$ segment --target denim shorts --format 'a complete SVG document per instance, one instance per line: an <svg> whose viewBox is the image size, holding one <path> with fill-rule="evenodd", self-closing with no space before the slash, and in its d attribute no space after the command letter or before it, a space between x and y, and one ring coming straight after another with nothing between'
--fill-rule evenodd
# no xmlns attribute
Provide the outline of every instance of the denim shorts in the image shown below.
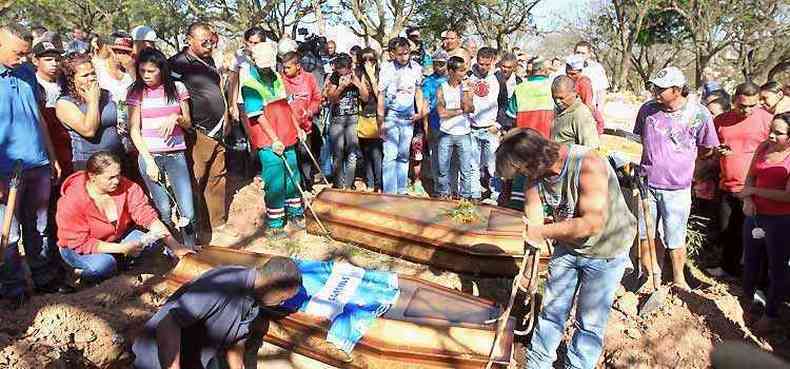
<svg viewBox="0 0 790 369"><path fill-rule="evenodd" d="M687 225L690 214L692 201L690 188L675 190L664 190L650 187L649 192L650 216L656 230L656 239L661 240L662 244L668 249L677 249L685 246L687 232ZM642 240L646 239L646 230L644 219L639 218L639 235Z"/></svg>

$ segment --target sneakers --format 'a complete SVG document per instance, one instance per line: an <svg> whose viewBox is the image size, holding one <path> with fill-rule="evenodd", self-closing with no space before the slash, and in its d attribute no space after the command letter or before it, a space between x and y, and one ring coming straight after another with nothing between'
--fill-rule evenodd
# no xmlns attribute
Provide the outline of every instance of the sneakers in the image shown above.
<svg viewBox="0 0 790 369"><path fill-rule="evenodd" d="M271 228L266 231L265 236L269 241L275 241L279 240L286 239L288 236L287 232L282 228Z"/></svg>

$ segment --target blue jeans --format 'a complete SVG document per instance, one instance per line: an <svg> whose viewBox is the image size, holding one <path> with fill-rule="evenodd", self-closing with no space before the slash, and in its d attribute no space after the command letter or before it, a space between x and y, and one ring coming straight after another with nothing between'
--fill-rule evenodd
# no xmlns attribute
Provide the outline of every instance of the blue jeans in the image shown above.
<svg viewBox="0 0 790 369"><path fill-rule="evenodd" d="M413 123L411 119L399 117L392 114L388 114L385 119L381 128L381 133L383 141L383 159L382 166L383 188L384 193L389 193L406 194L408 183L408 177L411 142L413 135Z"/></svg>
<svg viewBox="0 0 790 369"><path fill-rule="evenodd" d="M542 307L527 353L527 369L549 369L557 358L556 351L563 337L565 325L573 304L574 297L578 292L575 324L576 330L568 347L566 359L563 368L594 369L602 351L605 331L611 307L625 269L630 263L627 252L613 259L596 259L575 255L563 247L557 246L549 264L549 273L545 287Z"/></svg>
<svg viewBox="0 0 790 369"><path fill-rule="evenodd" d="M327 178L331 176L333 171L333 157L331 136L329 132L330 120L330 115L328 107L324 107L320 116L321 122L320 127L323 140L319 154L319 159L318 157L321 172Z"/></svg>
<svg viewBox="0 0 790 369"><path fill-rule="evenodd" d="M649 187L649 201L651 217L654 226L656 230L656 238L660 240L664 246L669 249L678 249L685 246L687 230L687 225L690 214L692 202L691 192L690 188L675 190L666 190ZM644 220L639 220L639 231L640 239L646 239L645 226Z"/></svg>
<svg viewBox="0 0 790 369"><path fill-rule="evenodd" d="M790 216L779 216L758 215L746 217L743 226L743 241L744 259L743 282L744 296L750 301L752 297L760 278L761 267L764 259L767 259L769 282L765 312L769 318L778 318L779 307L790 289L790 267L788 263L790 259L790 235L788 231L790 227ZM751 232L757 227L762 228L765 234L763 239L755 239Z"/></svg>
<svg viewBox="0 0 790 369"><path fill-rule="evenodd" d="M15 297L24 293L26 283L22 267L22 260L18 247L21 227L21 237L25 252L25 256L27 263L30 268L34 285L39 286L45 285L51 282L55 276L56 268L54 250L49 242L48 219L48 213L51 190L51 172L49 164L41 167L28 169L22 172L22 179L18 189L14 214L7 248L4 254L4 263L0 268L0 294L6 297ZM6 211L6 204L0 204L0 220ZM8 178L2 180L8 185Z"/></svg>
<svg viewBox="0 0 790 369"><path fill-rule="evenodd" d="M480 181L487 181L488 188L491 192L491 198L496 200L501 190L501 185L495 175L495 165L496 159L495 152L499 145L499 141L498 137L487 129L472 129L473 146L472 163L473 172L472 175L474 188L474 192L479 196L483 191Z"/></svg>
<svg viewBox="0 0 790 369"><path fill-rule="evenodd" d="M473 181L473 177L472 138L470 134L462 135L450 135L442 133L438 140L438 167L437 190L439 196L450 196L452 192L450 186L451 179L453 168L451 164L454 156L457 156L459 165L457 170L460 172L460 195L465 198L479 198L479 193L475 196Z"/></svg>
<svg viewBox="0 0 790 369"><path fill-rule="evenodd" d="M73 268L82 270L81 278L92 281L99 281L111 277L115 272L117 268L117 261L113 255L106 253L80 254L71 249L60 247L60 254L65 263ZM138 241L146 234L139 230L130 230L119 243Z"/></svg>
<svg viewBox="0 0 790 369"><path fill-rule="evenodd" d="M346 189L351 188L354 183L357 165L357 160L360 155L360 148L357 133L357 129L358 115L342 116L334 117L329 127L329 134L332 145L333 156L336 160L333 177L336 188Z"/></svg>
<svg viewBox="0 0 790 369"><path fill-rule="evenodd" d="M152 201L160 215L160 219L172 230L176 229L175 225L172 220L172 207L170 195L172 195L177 205L180 216L188 219L190 223L181 230L184 244L188 247L194 248L196 241L196 221L191 178L184 151L170 153L152 154L155 162L159 169L161 174L166 175L174 192L169 195L166 188L160 182L154 182L146 173L146 163L142 156L138 156L139 170L150 193Z"/></svg>

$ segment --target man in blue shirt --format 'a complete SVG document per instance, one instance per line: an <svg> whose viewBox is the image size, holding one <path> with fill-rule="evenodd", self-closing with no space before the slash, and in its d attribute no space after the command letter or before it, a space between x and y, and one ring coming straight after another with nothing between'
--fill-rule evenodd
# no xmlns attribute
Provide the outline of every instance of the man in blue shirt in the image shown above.
<svg viewBox="0 0 790 369"><path fill-rule="evenodd" d="M26 300L25 283L18 247L20 228L27 262L31 270L35 289L39 292L50 292L61 291L54 280L56 269L53 262L53 250L48 235L48 211L52 181L60 176L60 168L55 160L54 150L46 128L40 116L38 100L38 84L34 73L31 69L22 67L23 57L30 53L31 33L22 26L12 23L0 28L0 204L0 219L5 211L9 179L17 162L21 163L22 175L8 246L3 252L3 263L0 267L0 295L11 300L13 307L17 307Z"/></svg>
<svg viewBox="0 0 790 369"><path fill-rule="evenodd" d="M424 99L426 103L426 109L430 113L424 118L428 140L428 162L430 166L428 170L434 180L438 177L438 162L437 160L440 120L437 109L437 91L440 85L447 80L447 62L449 55L445 51L440 49L434 53L432 57L433 63L433 74L429 75L423 82L422 90ZM433 187L435 191L435 182Z"/></svg>

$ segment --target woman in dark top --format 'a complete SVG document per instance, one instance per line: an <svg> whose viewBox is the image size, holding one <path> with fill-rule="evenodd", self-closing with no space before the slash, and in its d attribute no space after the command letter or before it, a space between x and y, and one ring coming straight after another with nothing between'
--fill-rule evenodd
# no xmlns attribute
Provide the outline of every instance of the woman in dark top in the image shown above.
<svg viewBox="0 0 790 369"><path fill-rule="evenodd" d="M123 147L117 131L117 107L108 91L99 88L96 77L95 70L88 55L77 54L62 62L62 95L58 100L56 106L56 116L64 125L72 141L72 158L74 170L84 170L88 159L92 154L102 151L106 151L119 155L123 154Z"/></svg>
<svg viewBox="0 0 790 369"><path fill-rule="evenodd" d="M357 69L368 89L370 95L367 101L362 102L361 110L357 126L357 132L359 144L365 165L366 181L367 187L377 192L382 192L382 175L383 141L380 137L376 118L377 112L377 79L379 71L378 57L375 50L369 47L361 50L358 57L359 63Z"/></svg>

